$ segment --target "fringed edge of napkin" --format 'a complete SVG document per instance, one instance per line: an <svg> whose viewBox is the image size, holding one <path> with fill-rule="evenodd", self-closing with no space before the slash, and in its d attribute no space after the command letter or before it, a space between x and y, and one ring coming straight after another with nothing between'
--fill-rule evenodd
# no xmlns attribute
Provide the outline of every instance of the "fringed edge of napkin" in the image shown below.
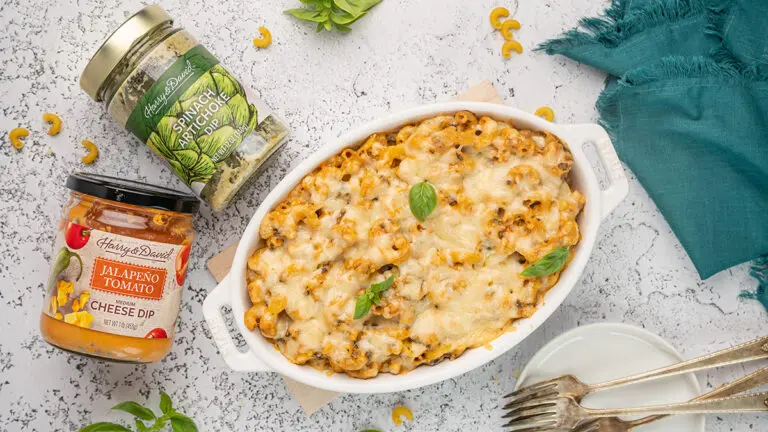
<svg viewBox="0 0 768 432"><path fill-rule="evenodd" d="M587 17L580 19L578 27L567 31L560 37L543 42L534 49L538 51L544 51L550 55L559 54L573 47L589 44L600 44L611 47L617 46L636 35L649 29L660 25L678 21L694 16L707 13L708 9L701 0L663 0L650 6L627 12L629 0L613 0L612 5L598 17ZM711 14L720 13L717 8L712 8ZM725 15L725 11L720 12Z"/></svg>
<svg viewBox="0 0 768 432"><path fill-rule="evenodd" d="M735 0L726 0L719 4L713 4L716 2L712 2L706 7L707 19L707 24L705 30L707 33L718 37L722 42L723 38L723 30L730 14L731 7L735 4Z"/></svg>
<svg viewBox="0 0 768 432"><path fill-rule="evenodd" d="M618 102L618 93L622 88L637 86L653 82L666 80L699 78L704 77L718 79L726 79L747 78L739 69L729 63L721 63L710 57L699 56L695 57L667 57L652 65L636 69L627 73L613 85L609 85L600 95L596 103L596 107L600 116L599 122L607 131L613 140L619 139L616 134L620 122Z"/></svg>
<svg viewBox="0 0 768 432"><path fill-rule="evenodd" d="M750 275L758 281L758 286L754 292L746 291L742 291L739 297L758 300L768 309L768 256L765 256L754 261L751 267Z"/></svg>
<svg viewBox="0 0 768 432"><path fill-rule="evenodd" d="M596 105L600 117L599 122L614 140L618 138L615 133L620 122L618 102L618 93L622 88L642 85L658 81L682 79L709 78L715 80L768 81L768 72L757 67L746 67L736 59L725 48L720 48L710 56L682 57L667 57L652 65L636 69L628 72L613 85L608 85L599 96Z"/></svg>

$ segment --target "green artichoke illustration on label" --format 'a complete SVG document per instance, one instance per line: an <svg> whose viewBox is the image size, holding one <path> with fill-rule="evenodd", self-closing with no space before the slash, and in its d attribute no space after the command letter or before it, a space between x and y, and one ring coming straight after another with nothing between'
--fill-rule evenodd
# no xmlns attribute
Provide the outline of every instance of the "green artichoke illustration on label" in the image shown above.
<svg viewBox="0 0 768 432"><path fill-rule="evenodd" d="M258 113L256 107L248 101L245 91L238 81L217 63L198 78L179 96L153 128L146 142L149 147L168 161L176 173L188 184L197 183L207 183L216 171L217 165L227 158L246 136L252 132L258 123Z"/></svg>

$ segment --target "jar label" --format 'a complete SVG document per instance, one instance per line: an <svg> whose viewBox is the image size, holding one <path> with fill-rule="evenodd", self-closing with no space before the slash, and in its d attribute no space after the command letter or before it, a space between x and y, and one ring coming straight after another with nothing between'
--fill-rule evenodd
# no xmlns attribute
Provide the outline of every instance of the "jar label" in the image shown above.
<svg viewBox="0 0 768 432"><path fill-rule="evenodd" d="M190 249L190 245L179 245L149 241L93 229L69 222L57 235L54 250L56 254L49 279L43 310L47 315L73 325L98 331L126 336L145 338L164 338L173 336L180 305L181 295Z"/></svg>
<svg viewBox="0 0 768 432"><path fill-rule="evenodd" d="M287 135L287 128L280 122L224 68L219 63L217 59L201 45L197 45L182 55L165 71L142 97L129 116L126 127L169 163L174 172L199 195L225 160L248 138L247 153L258 155L268 152Z"/></svg>

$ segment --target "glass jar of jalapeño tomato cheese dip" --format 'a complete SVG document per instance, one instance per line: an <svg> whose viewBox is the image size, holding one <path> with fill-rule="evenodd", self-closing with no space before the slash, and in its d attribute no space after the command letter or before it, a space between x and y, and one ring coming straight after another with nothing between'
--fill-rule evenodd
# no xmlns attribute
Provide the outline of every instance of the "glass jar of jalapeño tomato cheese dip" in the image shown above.
<svg viewBox="0 0 768 432"><path fill-rule="evenodd" d="M54 247L54 257L46 289L40 323L42 337L52 345L71 352L112 360L139 363L155 362L163 358L171 350L194 233L191 219L199 206L196 196L167 189L110 177L79 173L70 176L66 183L72 194L64 208Z"/></svg>
<svg viewBox="0 0 768 432"><path fill-rule="evenodd" d="M267 159L284 141L289 132L288 126L280 119L185 30L173 26L173 20L161 7L154 5L146 7L126 20L102 45L88 63L81 77L80 85L96 102L103 102L111 117L131 132L168 163L173 171L199 196L218 211L226 206L236 193Z"/></svg>

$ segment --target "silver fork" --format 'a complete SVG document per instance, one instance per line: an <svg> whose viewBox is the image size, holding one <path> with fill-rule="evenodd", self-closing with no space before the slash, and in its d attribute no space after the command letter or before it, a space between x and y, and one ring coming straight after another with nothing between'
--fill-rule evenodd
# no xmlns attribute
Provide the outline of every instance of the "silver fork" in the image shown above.
<svg viewBox="0 0 768 432"><path fill-rule="evenodd" d="M747 412L768 412L768 392L683 403L630 408L608 409L590 409L582 407L573 397L559 397L529 402L507 413L504 417L512 419L503 426L513 432L539 432L563 429L570 430L584 421L602 417L609 417L654 414L663 414L667 415L680 414L738 413Z"/></svg>
<svg viewBox="0 0 768 432"><path fill-rule="evenodd" d="M511 399L502 409L507 410L513 409L521 404L538 399L548 399L556 397L571 397L579 403L585 395L599 391L655 379L721 366L768 358L768 335L755 340L694 359L635 375L597 384L585 384L572 375L566 375L524 387L503 397Z"/></svg>
<svg viewBox="0 0 768 432"><path fill-rule="evenodd" d="M666 415L659 415L655 416L650 416L631 421L621 419L617 417L605 417L583 423L574 428L571 432L628 432L635 428L661 419L667 417ZM768 366L733 382L722 386L693 400L701 400L712 399L731 396L768 384Z"/></svg>

